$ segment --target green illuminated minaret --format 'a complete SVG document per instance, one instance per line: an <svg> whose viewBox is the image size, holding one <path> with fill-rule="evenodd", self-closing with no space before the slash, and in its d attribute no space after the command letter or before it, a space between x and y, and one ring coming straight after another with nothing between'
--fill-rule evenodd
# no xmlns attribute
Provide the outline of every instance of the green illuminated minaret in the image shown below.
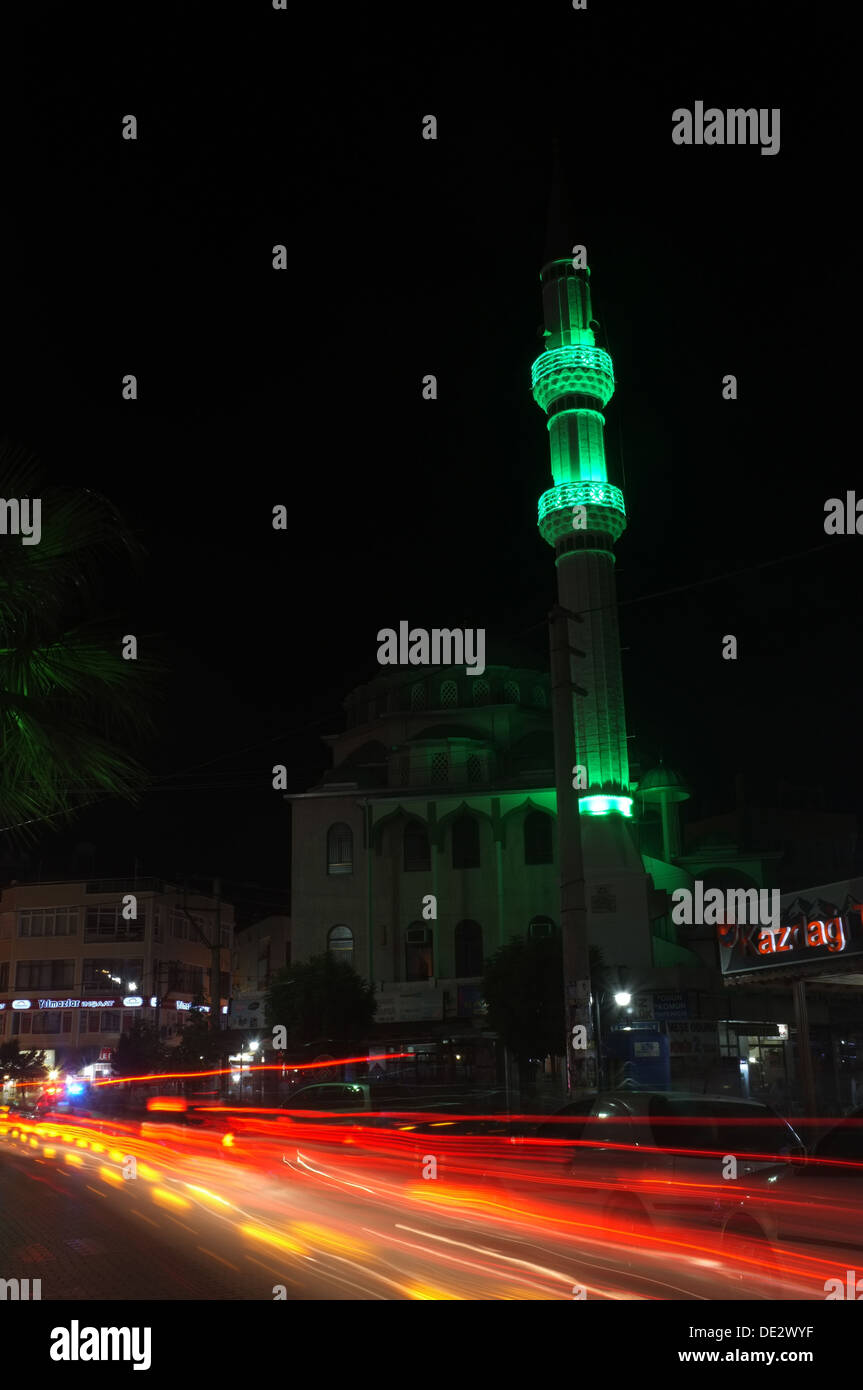
<svg viewBox="0 0 863 1390"><path fill-rule="evenodd" d="M623 493L608 478L604 439L604 411L614 392L613 362L607 352L596 346L591 305L589 268L576 269L571 258L551 260L541 271L546 347L532 366L532 396L547 415L553 485L539 497L538 525L542 537L554 547L560 606L583 615L583 621L571 627L573 639L582 654L572 657L573 681L586 692L573 701L576 758L587 770L587 786L579 793L581 814L630 816L632 810L614 570L614 545L627 525Z"/></svg>

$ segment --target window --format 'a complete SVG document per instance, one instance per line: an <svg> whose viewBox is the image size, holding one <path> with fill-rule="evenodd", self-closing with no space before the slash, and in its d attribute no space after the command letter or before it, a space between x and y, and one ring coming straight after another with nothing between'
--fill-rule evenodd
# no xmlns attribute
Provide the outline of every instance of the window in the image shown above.
<svg viewBox="0 0 863 1390"><path fill-rule="evenodd" d="M125 995L128 984L134 983L139 991L143 992L143 958L84 958L82 965L82 988L85 993L100 996L112 995L122 990ZM120 981L119 986L113 977L117 977Z"/></svg>
<svg viewBox="0 0 863 1390"><path fill-rule="evenodd" d="M353 966L353 934L350 928L345 925L335 925L329 931L327 941L327 948L330 958L336 962Z"/></svg>
<svg viewBox="0 0 863 1390"><path fill-rule="evenodd" d="M488 680L475 678L472 682L473 700L473 705L484 705L489 703L490 697L490 686Z"/></svg>
<svg viewBox="0 0 863 1390"><path fill-rule="evenodd" d="M167 976L166 993L172 992L196 996L204 994L203 978L204 974L203 967L186 966L179 962L165 962L165 972Z"/></svg>
<svg viewBox="0 0 863 1390"><path fill-rule="evenodd" d="M60 907L43 909L22 909L18 915L18 938L32 938L70 936L77 934L77 908Z"/></svg>
<svg viewBox="0 0 863 1390"><path fill-rule="evenodd" d="M476 755L469 755L466 760L466 765L467 779L469 783L479 783L482 779L482 766L480 758Z"/></svg>
<svg viewBox="0 0 863 1390"><path fill-rule="evenodd" d="M75 960L36 960L17 963L15 989L20 990L51 989L64 989L73 988L75 983Z"/></svg>
<svg viewBox="0 0 863 1390"><path fill-rule="evenodd" d="M123 908L118 905L102 905L86 908L84 943L109 942L144 941L144 920L141 916L136 920L125 920L122 915Z"/></svg>
<svg viewBox="0 0 863 1390"><path fill-rule="evenodd" d="M426 707L426 690L424 682L418 682L411 687L410 697L412 710L424 710Z"/></svg>
<svg viewBox="0 0 863 1390"><path fill-rule="evenodd" d="M443 681L440 688L440 702L441 708L448 708L457 707L458 703L458 689L456 681Z"/></svg>
<svg viewBox="0 0 863 1390"><path fill-rule="evenodd" d="M482 932L480 924L471 920L463 920L455 926L455 975L460 978L482 975L483 965Z"/></svg>
<svg viewBox="0 0 863 1390"><path fill-rule="evenodd" d="M330 827L327 836L327 871L328 875L345 874L351 874L353 870L353 832L346 823L336 823Z"/></svg>
<svg viewBox="0 0 863 1390"><path fill-rule="evenodd" d="M405 872L426 871L430 870L430 849L427 829L423 823L417 820L410 820L405 827L403 841L403 867Z"/></svg>
<svg viewBox="0 0 863 1390"><path fill-rule="evenodd" d="M520 697L519 692L519 687L517 683L513 681L505 681L503 689L504 703L518 703Z"/></svg>
<svg viewBox="0 0 863 1390"><path fill-rule="evenodd" d="M24 1034L50 1034L70 1033L73 1028L73 1013L67 1010L38 1010L13 1015L12 1036Z"/></svg>
<svg viewBox="0 0 863 1390"><path fill-rule="evenodd" d="M195 919L190 920L186 913L174 908L171 913L170 924L171 934L178 939L201 943L203 938L200 923Z"/></svg>
<svg viewBox="0 0 863 1390"><path fill-rule="evenodd" d="M409 982L427 981L433 978L433 942L432 929L419 922L413 922L407 930L405 941L405 979Z"/></svg>
<svg viewBox="0 0 863 1390"><path fill-rule="evenodd" d="M259 948L257 962L257 978L256 983L258 988L263 988L269 985L271 944L269 940L259 944Z"/></svg>
<svg viewBox="0 0 863 1390"><path fill-rule="evenodd" d="M553 934L556 929L554 921L550 918L546 916L536 916L529 922L529 936L534 938L547 937Z"/></svg>
<svg viewBox="0 0 863 1390"><path fill-rule="evenodd" d="M8 989L9 973L9 962L2 962L0 965L0 992L7 991Z"/></svg>
<svg viewBox="0 0 863 1390"><path fill-rule="evenodd" d="M434 753L431 760L430 780L433 785L438 785L448 783L448 755L445 753Z"/></svg>
<svg viewBox="0 0 863 1390"><path fill-rule="evenodd" d="M535 686L533 690L533 705L539 708L546 708L546 693L544 687L540 686Z"/></svg>
<svg viewBox="0 0 863 1390"><path fill-rule="evenodd" d="M467 869L480 867L480 857L479 824L475 817L465 814L460 816L453 822L452 833L452 868L457 869Z"/></svg>
<svg viewBox="0 0 863 1390"><path fill-rule="evenodd" d="M551 817L545 813L536 811L529 814L524 820L524 865L538 865L551 864L553 860L553 823Z"/></svg>

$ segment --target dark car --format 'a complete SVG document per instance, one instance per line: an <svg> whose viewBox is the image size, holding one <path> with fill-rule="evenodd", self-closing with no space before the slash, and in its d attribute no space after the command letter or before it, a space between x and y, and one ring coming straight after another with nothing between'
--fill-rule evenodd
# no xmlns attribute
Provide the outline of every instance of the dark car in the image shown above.
<svg viewBox="0 0 863 1390"><path fill-rule="evenodd" d="M805 1282L818 1284L832 1272L820 1266L830 1260L844 1273L847 1266L863 1279L863 1107L847 1115L819 1139L802 1162L762 1168L748 1178L724 1213L723 1235L730 1250L744 1253L754 1266L769 1269L776 1279L794 1279L798 1273Z"/></svg>
<svg viewBox="0 0 863 1390"><path fill-rule="evenodd" d="M720 1239L734 1193L756 1173L790 1169L805 1153L805 1146L790 1125L765 1104L726 1096L709 1096L672 1092L640 1092L627 1090L588 1096L572 1102L536 1127L536 1139L559 1155L568 1179L568 1199L597 1214L600 1223L623 1235L659 1231L681 1223L701 1228ZM543 1164L545 1175L554 1170Z"/></svg>

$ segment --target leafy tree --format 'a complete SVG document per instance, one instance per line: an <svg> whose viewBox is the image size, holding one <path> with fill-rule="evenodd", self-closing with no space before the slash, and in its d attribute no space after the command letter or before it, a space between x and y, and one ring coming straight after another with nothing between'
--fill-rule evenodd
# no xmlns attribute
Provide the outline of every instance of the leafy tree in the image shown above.
<svg viewBox="0 0 863 1390"><path fill-rule="evenodd" d="M115 555L138 559L142 553L111 503L88 489L57 487L43 480L33 458L8 444L0 445L0 471L5 499L40 499L41 534L37 545L6 535L0 548L0 738L3 748L3 778L0 787L0 828L12 833L19 843L34 839L46 821L67 822L79 808L105 795L133 800L146 783L146 772L125 745L152 727L148 712L156 666L143 652L136 661L122 659L122 626L87 620L105 578L106 560Z"/></svg>
<svg viewBox="0 0 863 1390"><path fill-rule="evenodd" d="M373 988L349 965L334 960L326 953L284 968L274 979L267 998L267 1027L281 1026L286 1028L288 1046L296 1047L319 1038L347 1041L363 1036L371 1026L376 1008Z"/></svg>
<svg viewBox="0 0 863 1390"><path fill-rule="evenodd" d="M223 1030L214 1030L207 1015L201 1012L195 1012L184 1024L178 1045L170 1050L171 1070L192 1071L206 1071L221 1065L222 1055L225 1050ZM203 998L199 995L195 1002L203 1003Z"/></svg>
<svg viewBox="0 0 863 1390"><path fill-rule="evenodd" d="M120 1035L117 1048L113 1051L112 1064L115 1072L120 1076L140 1076L158 1072L164 1068L167 1058L168 1050L160 1038L157 1026L136 1018L131 1028Z"/></svg>
<svg viewBox="0 0 863 1390"><path fill-rule="evenodd" d="M562 1054L565 1026L563 962L561 937L558 931L543 937L517 937L504 945L486 962L483 984L483 996L487 1005L487 1024L497 1033L516 1058L523 1076L527 1073L529 1059ZM601 952L591 946L590 956L593 989L602 988L603 966Z"/></svg>

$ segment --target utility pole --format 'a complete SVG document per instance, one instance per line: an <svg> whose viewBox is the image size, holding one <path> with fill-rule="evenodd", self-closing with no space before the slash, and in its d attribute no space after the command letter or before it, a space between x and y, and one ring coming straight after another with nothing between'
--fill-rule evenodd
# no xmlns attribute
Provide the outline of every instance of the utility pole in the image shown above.
<svg viewBox="0 0 863 1390"><path fill-rule="evenodd" d="M194 928L199 940L211 951L210 1016L210 1029L212 1034L218 1036L222 1033L221 1014L221 879L217 877L213 881L213 895L216 901L216 908L196 908L197 912L215 912L215 926L208 938L187 909L188 884L185 879L183 891L184 899L182 910ZM222 1076L217 1077L217 1090L222 1091ZM222 1048L219 1052L219 1066L223 1065Z"/></svg>
<svg viewBox="0 0 863 1390"><path fill-rule="evenodd" d="M588 935L578 789L574 784L576 759L573 696L583 697L588 693L572 679L572 655L584 656L570 641L570 623L583 621L581 616L556 604L549 613L553 726L554 734L560 880L560 916L563 956L566 1076L568 1092L597 1089L597 1058L593 1022Z"/></svg>

